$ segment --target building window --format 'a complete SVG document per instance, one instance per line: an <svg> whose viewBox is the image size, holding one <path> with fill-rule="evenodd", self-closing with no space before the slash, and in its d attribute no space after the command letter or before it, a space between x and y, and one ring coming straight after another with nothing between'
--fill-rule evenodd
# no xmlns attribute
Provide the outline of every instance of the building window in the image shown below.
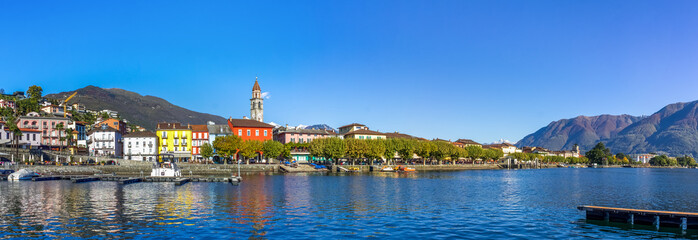
<svg viewBox="0 0 698 240"><path fill-rule="evenodd" d="M294 137L293 139L292 137L290 140L291 143L294 143L295 141Z"/></svg>
<svg viewBox="0 0 698 240"><path fill-rule="evenodd" d="M255 136L259 136L259 130L255 130Z"/></svg>
<svg viewBox="0 0 698 240"><path fill-rule="evenodd" d="M238 131L238 136L242 136L242 131L240 128Z"/></svg>
<svg viewBox="0 0 698 240"><path fill-rule="evenodd" d="M264 136L267 136L268 132L267 134L267 130L264 130Z"/></svg>
<svg viewBox="0 0 698 240"><path fill-rule="evenodd" d="M250 136L251 134L251 130L248 129L247 132L247 136Z"/></svg>

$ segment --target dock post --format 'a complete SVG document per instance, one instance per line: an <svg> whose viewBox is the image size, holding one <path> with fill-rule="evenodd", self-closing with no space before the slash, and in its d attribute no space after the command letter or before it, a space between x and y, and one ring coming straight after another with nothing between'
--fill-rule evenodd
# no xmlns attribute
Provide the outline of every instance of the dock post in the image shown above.
<svg viewBox="0 0 698 240"><path fill-rule="evenodd" d="M657 214L655 217L654 215L654 220L653 224L658 231L660 227L660 218Z"/></svg>
<svg viewBox="0 0 698 240"><path fill-rule="evenodd" d="M687 229L687 217L682 217L681 220L680 230L681 229L684 233Z"/></svg>
<svg viewBox="0 0 698 240"><path fill-rule="evenodd" d="M628 224L633 225L634 225L634 215L635 214L631 213L630 212L628 220Z"/></svg>

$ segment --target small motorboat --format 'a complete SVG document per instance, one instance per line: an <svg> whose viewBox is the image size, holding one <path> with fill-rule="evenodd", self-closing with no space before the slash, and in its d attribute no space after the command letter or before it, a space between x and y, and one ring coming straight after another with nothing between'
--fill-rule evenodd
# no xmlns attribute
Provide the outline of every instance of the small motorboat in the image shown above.
<svg viewBox="0 0 698 240"><path fill-rule="evenodd" d="M241 176L237 176L233 174L230 179L230 182L233 183L238 183L242 182L242 178Z"/></svg>
<svg viewBox="0 0 698 240"><path fill-rule="evenodd" d="M31 180L32 178L40 176L39 174L31 170L27 169L22 169L18 171L10 174L9 176L8 174L8 180L11 181L27 180Z"/></svg>
<svg viewBox="0 0 698 240"><path fill-rule="evenodd" d="M393 172L394 170L393 168L389 167L385 167L381 169L381 172Z"/></svg>
<svg viewBox="0 0 698 240"><path fill-rule="evenodd" d="M177 163L167 162L164 162L160 163L155 163L153 166L151 173L151 177L181 177L181 169L175 164Z"/></svg>
<svg viewBox="0 0 698 240"><path fill-rule="evenodd" d="M416 172L416 169L407 167L401 165L396 167L395 166L395 171L400 172Z"/></svg>

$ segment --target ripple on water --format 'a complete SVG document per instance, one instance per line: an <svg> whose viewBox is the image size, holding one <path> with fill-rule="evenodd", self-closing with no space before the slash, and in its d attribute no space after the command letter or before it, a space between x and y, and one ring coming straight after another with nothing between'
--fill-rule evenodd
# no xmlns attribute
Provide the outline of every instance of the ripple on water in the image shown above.
<svg viewBox="0 0 698 240"><path fill-rule="evenodd" d="M121 186L113 182L98 182L75 184L65 181L33 182L0 182L0 238L122 239L145 238L270 238L297 239L315 238L332 239L374 238L387 239L409 238L524 239L585 239L590 238L619 239L670 238L683 236L676 233L591 224L584 221L584 215L575 209L576 205L587 204L683 211L695 211L697 207L698 187L692 184L659 184L670 182L678 183L695 181L695 170L681 169L546 169L548 170L435 172L406 175L393 174L339 175L311 174L287 175L250 175L243 184L236 186L223 183L191 183L178 187L170 183L143 183ZM695 232L682 237L696 237Z"/></svg>

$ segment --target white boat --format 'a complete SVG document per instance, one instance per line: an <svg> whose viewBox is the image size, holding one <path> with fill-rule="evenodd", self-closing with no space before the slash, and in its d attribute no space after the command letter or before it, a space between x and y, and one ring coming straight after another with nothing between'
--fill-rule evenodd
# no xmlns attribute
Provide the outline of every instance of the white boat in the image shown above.
<svg viewBox="0 0 698 240"><path fill-rule="evenodd" d="M163 163L158 163L154 164L151 173L151 177L181 177L181 169L175 164L177 163L165 162L161 162Z"/></svg>
<svg viewBox="0 0 698 240"><path fill-rule="evenodd" d="M385 167L380 170L383 172L393 172L394 170L393 168L389 167Z"/></svg>
<svg viewBox="0 0 698 240"><path fill-rule="evenodd" d="M27 180L31 180L32 178L40 176L39 174L31 170L26 169L22 169L9 175L8 176L8 180L11 181Z"/></svg>

